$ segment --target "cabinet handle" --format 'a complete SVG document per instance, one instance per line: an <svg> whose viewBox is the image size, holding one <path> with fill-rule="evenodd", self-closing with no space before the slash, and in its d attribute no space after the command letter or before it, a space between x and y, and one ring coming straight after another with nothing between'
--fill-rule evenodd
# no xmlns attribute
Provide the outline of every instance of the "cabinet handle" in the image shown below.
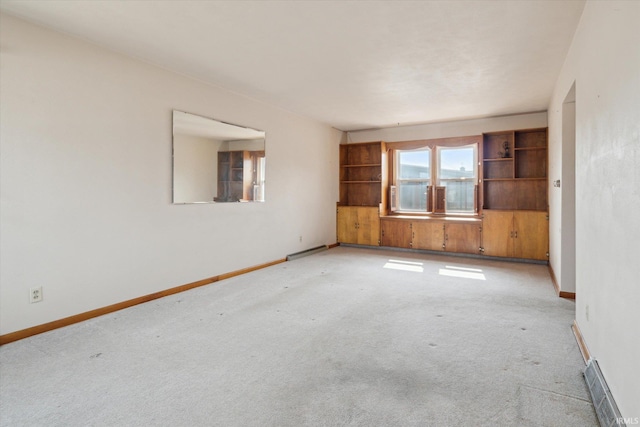
<svg viewBox="0 0 640 427"><path fill-rule="evenodd" d="M513 232L515 233L515 236L513 237L518 238L518 232L517 231Z"/></svg>

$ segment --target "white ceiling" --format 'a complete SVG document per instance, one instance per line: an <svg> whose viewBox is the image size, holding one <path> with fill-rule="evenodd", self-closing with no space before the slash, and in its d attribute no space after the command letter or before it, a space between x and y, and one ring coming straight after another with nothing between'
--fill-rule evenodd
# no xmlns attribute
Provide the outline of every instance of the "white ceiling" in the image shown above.
<svg viewBox="0 0 640 427"><path fill-rule="evenodd" d="M85 39L123 53L331 125L343 131L493 116L546 110L552 91L584 6L584 1L503 0L499 1L179 1L0 0L0 6L3 11Z"/></svg>

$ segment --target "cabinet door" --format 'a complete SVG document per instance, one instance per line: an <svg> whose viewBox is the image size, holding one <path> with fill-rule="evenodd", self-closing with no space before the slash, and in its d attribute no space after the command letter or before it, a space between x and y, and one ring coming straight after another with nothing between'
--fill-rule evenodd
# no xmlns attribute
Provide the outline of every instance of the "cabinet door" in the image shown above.
<svg viewBox="0 0 640 427"><path fill-rule="evenodd" d="M443 250L444 238L444 223L435 221L414 221L412 224L412 240L411 247L415 249L438 250Z"/></svg>
<svg viewBox="0 0 640 427"><path fill-rule="evenodd" d="M360 208L357 208L357 244L378 246L380 243L380 221L378 208L371 208L364 207Z"/></svg>
<svg viewBox="0 0 640 427"><path fill-rule="evenodd" d="M337 241L340 243L349 243L356 244L358 239L357 228L357 208L355 207L339 206L337 214Z"/></svg>
<svg viewBox="0 0 640 427"><path fill-rule="evenodd" d="M450 252L467 253L478 253L480 250L480 224L476 223L447 223L445 229L445 250Z"/></svg>
<svg viewBox="0 0 640 427"><path fill-rule="evenodd" d="M483 210L482 235L482 246L484 250L484 255L494 256L509 257L513 256L513 240L512 236L513 228L513 211L503 211Z"/></svg>
<svg viewBox="0 0 640 427"><path fill-rule="evenodd" d="M411 248L411 225L410 221L403 220L383 219L380 221L381 227L381 244L384 246L407 248Z"/></svg>
<svg viewBox="0 0 640 427"><path fill-rule="evenodd" d="M543 260L547 260L548 244L549 237L547 212L525 211L515 211L513 215L514 221L514 257L521 258Z"/></svg>

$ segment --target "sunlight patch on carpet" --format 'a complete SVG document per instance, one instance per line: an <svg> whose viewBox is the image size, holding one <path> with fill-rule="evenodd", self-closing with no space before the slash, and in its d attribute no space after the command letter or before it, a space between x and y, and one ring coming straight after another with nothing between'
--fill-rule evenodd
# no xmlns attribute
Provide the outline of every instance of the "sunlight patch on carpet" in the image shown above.
<svg viewBox="0 0 640 427"><path fill-rule="evenodd" d="M383 268L422 273L424 270L422 262L416 262L397 260L389 259L387 263L383 267Z"/></svg>
<svg viewBox="0 0 640 427"><path fill-rule="evenodd" d="M458 277L462 278L466 278L478 280L487 280L481 269L450 266L445 266L445 268L439 268L439 274L445 276Z"/></svg>

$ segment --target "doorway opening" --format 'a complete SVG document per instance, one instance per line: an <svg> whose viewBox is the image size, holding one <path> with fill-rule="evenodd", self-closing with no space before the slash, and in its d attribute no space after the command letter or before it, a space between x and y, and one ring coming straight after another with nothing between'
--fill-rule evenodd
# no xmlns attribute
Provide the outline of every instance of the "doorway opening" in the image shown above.
<svg viewBox="0 0 640 427"><path fill-rule="evenodd" d="M576 87L574 82L562 105L562 147L561 200L561 261L560 284L561 292L576 293L576 181L575 177L576 173Z"/></svg>

